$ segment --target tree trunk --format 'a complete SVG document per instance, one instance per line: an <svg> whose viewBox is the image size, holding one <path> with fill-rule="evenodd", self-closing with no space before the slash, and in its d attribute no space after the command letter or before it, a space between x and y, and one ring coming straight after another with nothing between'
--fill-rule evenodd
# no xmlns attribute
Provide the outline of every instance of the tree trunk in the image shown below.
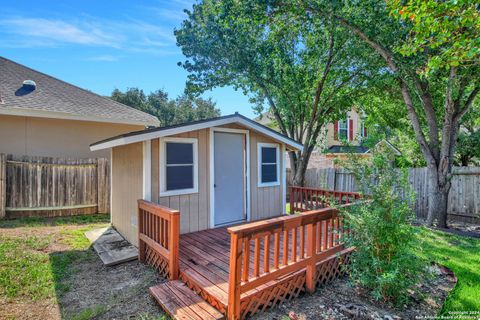
<svg viewBox="0 0 480 320"><path fill-rule="evenodd" d="M440 175L444 174L440 172L437 167L429 167L428 170L429 183L428 206L427 225L429 226L433 225L435 219L437 222L437 227L442 228L447 228L447 219L448 197L451 185L449 179ZM446 184L441 184L440 181L446 181Z"/></svg>
<svg viewBox="0 0 480 320"><path fill-rule="evenodd" d="M314 148L313 147L304 147L304 151L296 156L292 154L290 156L291 171L292 183L293 186L304 186L305 182L305 176L310 156Z"/></svg>

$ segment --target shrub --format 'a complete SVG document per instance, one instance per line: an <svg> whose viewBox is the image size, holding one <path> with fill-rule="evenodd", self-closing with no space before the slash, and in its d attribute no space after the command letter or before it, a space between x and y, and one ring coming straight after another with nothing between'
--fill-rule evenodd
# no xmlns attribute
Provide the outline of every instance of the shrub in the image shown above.
<svg viewBox="0 0 480 320"><path fill-rule="evenodd" d="M409 205L407 199L414 199L409 187L407 171L394 168L388 157L378 154L374 154L372 159L367 162L356 159L352 157L344 164L346 168L352 171L362 194L368 195L369 200L342 213L346 218L346 222L352 231L345 241L349 244L356 247L348 271L353 283L369 290L375 299L388 301L398 305L404 305L408 300L408 291L421 279L424 269L424 262L414 255L414 249L416 245L415 229L411 224L414 214Z"/></svg>

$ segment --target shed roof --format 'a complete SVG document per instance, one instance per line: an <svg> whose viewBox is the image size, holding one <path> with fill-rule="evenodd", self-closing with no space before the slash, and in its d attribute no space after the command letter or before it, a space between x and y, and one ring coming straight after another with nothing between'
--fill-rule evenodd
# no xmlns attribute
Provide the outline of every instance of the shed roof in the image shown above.
<svg viewBox="0 0 480 320"><path fill-rule="evenodd" d="M148 114L94 93L70 84L0 56L0 114L9 115L27 116L102 122L130 124L150 126L159 126L158 118ZM24 80L33 80L36 84L35 90L27 90L23 84Z"/></svg>
<svg viewBox="0 0 480 320"><path fill-rule="evenodd" d="M266 135L275 140L285 143L290 149L301 150L303 149L303 145L288 137L272 129L262 125L257 122L237 113L234 114L208 119L196 121L170 126L154 128L131 132L113 137L91 144L89 148L93 151L115 147L132 143L139 142L186 132L234 123L240 124L245 127Z"/></svg>

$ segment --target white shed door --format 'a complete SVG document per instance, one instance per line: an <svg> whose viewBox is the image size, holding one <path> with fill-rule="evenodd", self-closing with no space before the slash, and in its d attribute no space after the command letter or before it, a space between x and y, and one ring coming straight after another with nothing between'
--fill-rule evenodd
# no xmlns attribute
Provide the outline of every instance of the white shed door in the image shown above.
<svg viewBox="0 0 480 320"><path fill-rule="evenodd" d="M215 226L230 224L241 221L246 219L245 200L246 193L245 190L245 135L237 133L214 132L214 222Z"/></svg>

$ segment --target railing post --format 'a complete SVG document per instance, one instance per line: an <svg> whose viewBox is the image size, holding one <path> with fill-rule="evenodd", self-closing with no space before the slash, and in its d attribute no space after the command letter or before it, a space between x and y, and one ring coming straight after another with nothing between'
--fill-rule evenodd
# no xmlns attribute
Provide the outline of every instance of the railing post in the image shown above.
<svg viewBox="0 0 480 320"><path fill-rule="evenodd" d="M145 251L146 247L145 243L140 239L141 232L142 234L144 230L144 215L141 208L140 209L140 204L138 204L138 240L139 252L139 256L138 258L140 262L145 262Z"/></svg>
<svg viewBox="0 0 480 320"><path fill-rule="evenodd" d="M290 187L289 199L290 207L290 214L294 214L295 213L294 202L294 187L292 187L294 186Z"/></svg>
<svg viewBox="0 0 480 320"><path fill-rule="evenodd" d="M239 235L235 233L231 233L230 252L230 262L229 285L229 291L227 313L227 320L235 320L240 319L240 290L241 282L242 250L242 239Z"/></svg>
<svg viewBox="0 0 480 320"><path fill-rule="evenodd" d="M170 253L169 262L169 266L170 280L174 280L178 279L179 275L179 249L180 235L179 237L180 229L180 216L179 211L171 215L170 226L169 235L168 233L169 239L169 255Z"/></svg>
<svg viewBox="0 0 480 320"><path fill-rule="evenodd" d="M307 248L308 262L306 268L306 288L307 292L312 293L315 291L316 264L316 246L315 248L316 240L316 229L315 223L307 224Z"/></svg>

